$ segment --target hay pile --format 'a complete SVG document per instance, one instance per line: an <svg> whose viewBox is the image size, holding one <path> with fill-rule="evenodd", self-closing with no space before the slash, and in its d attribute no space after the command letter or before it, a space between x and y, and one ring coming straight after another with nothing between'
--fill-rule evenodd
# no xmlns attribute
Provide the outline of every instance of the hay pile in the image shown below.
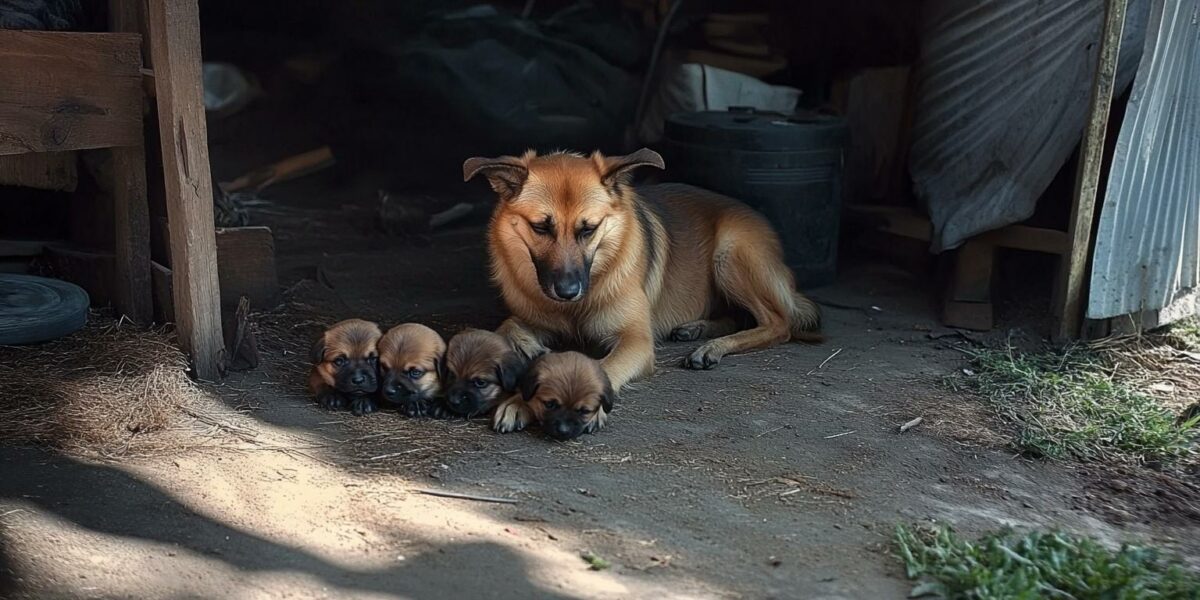
<svg viewBox="0 0 1200 600"><path fill-rule="evenodd" d="M1187 334L1192 325L1188 323L1141 335L1113 337L1090 343L1089 348L1104 360L1112 369L1112 376L1138 388L1144 393L1154 398L1164 407L1181 415L1188 414L1190 408L1200 403L1200 341Z"/></svg>
<svg viewBox="0 0 1200 600"><path fill-rule="evenodd" d="M66 338L42 344L17 347L0 347L0 442L44 444L68 452L106 456L121 456L154 451L154 442L146 434L162 431L175 424L190 406L199 406L207 396L186 374L187 360L167 330L148 330L111 319L107 314L92 312L87 327Z"/></svg>

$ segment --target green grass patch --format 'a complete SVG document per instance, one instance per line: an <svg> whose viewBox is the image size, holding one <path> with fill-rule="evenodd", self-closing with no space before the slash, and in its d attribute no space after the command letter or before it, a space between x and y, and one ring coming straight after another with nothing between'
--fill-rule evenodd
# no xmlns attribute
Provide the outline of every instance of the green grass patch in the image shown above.
<svg viewBox="0 0 1200 600"><path fill-rule="evenodd" d="M919 581L910 597L928 596L956 599L1004 599L1009 600L1053 598L1074 599L1200 599L1200 577L1154 549L1126 546L1114 551L1086 538L1079 538L1057 533L1036 533L1018 534L1008 530L986 536L975 542L964 540L949 528L913 528L898 525L895 536L898 557L904 562L908 578Z"/></svg>
<svg viewBox="0 0 1200 600"><path fill-rule="evenodd" d="M1060 351L1021 353L1012 348L975 351L967 379L957 378L952 383L962 385L985 398L1000 415L1017 429L1015 444L1021 451L1033 456L1091 461L1115 461L1157 464L1170 464L1190 454L1195 440L1197 419L1179 422L1176 415L1151 396L1111 375L1111 369L1095 354L1078 347Z"/></svg>

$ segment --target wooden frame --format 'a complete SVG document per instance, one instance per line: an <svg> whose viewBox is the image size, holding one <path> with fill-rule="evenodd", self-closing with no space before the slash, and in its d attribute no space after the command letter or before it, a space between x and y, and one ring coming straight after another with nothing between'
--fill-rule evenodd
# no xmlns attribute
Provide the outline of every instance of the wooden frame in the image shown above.
<svg viewBox="0 0 1200 600"><path fill-rule="evenodd" d="M112 295L116 309L135 322L150 323L153 311L144 127L146 97L156 99L169 226L174 313L181 346L191 355L195 376L211 381L221 374L223 355L212 196L202 95L198 0L109 0L111 31L107 33L0 31L0 156L105 148L112 158L112 189L115 220ZM12 168L13 178L47 175Z"/></svg>

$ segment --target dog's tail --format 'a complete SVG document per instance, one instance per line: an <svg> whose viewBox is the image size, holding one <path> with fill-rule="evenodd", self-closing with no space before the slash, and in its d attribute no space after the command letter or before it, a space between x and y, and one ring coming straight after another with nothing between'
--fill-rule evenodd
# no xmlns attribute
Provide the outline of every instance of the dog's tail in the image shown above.
<svg viewBox="0 0 1200 600"><path fill-rule="evenodd" d="M791 335L793 340L809 343L819 343L824 341L824 336L820 333L821 321L821 315L819 306L800 292L792 292L790 309Z"/></svg>

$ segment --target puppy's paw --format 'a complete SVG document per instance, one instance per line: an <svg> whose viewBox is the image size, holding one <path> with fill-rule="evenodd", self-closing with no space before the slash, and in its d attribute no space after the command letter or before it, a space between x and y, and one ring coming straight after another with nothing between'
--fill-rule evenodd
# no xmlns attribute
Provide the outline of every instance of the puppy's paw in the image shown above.
<svg viewBox="0 0 1200 600"><path fill-rule="evenodd" d="M428 402L426 406L426 416L435 419L446 419L452 415L441 400L436 399Z"/></svg>
<svg viewBox="0 0 1200 600"><path fill-rule="evenodd" d="M363 416L375 412L378 406L374 397L368 396L355 396L350 402L350 408L353 414L357 416Z"/></svg>
<svg viewBox="0 0 1200 600"><path fill-rule="evenodd" d="M724 350L710 343L703 345L684 360L684 367L689 369L698 370L708 370L716 367L724 355Z"/></svg>
<svg viewBox="0 0 1200 600"><path fill-rule="evenodd" d="M507 433L522 430L532 421L532 414L525 402L517 395L500 404L496 409L493 415L493 429L500 433Z"/></svg>
<svg viewBox="0 0 1200 600"><path fill-rule="evenodd" d="M528 360L532 360L551 351L533 333L520 326L512 326L508 327L503 327L498 331L507 338L513 348L518 352L524 355Z"/></svg>
<svg viewBox="0 0 1200 600"><path fill-rule="evenodd" d="M704 334L706 326L706 321L695 321L678 326L668 334L671 341L682 342L694 341L700 339Z"/></svg>
<svg viewBox="0 0 1200 600"><path fill-rule="evenodd" d="M341 410L347 407L346 397L336 392L330 391L319 394L316 399L319 406L328 410Z"/></svg>
<svg viewBox="0 0 1200 600"><path fill-rule="evenodd" d="M418 418L426 416L427 412L427 401L417 398L411 398L406 400L401 401L399 405L399 411L406 416L413 418Z"/></svg>

